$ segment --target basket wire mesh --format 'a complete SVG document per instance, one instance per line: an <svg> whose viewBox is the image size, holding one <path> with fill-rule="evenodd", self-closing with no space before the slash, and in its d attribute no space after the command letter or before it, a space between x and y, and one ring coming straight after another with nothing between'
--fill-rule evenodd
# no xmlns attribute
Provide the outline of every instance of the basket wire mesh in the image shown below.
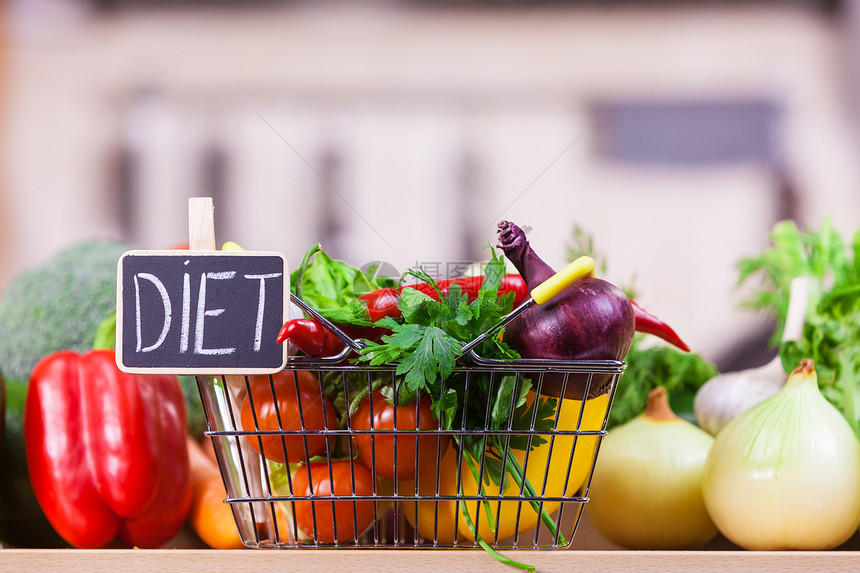
<svg viewBox="0 0 860 573"><path fill-rule="evenodd" d="M395 404L386 423L372 408L363 427L347 411L350 404L383 388L401 389L403 382L395 367L373 368L354 365L342 356L327 359L292 358L283 372L264 376L197 376L197 383L228 498L244 544L255 548L342 547L478 547L481 540L499 549L568 547L579 524L615 390L626 364L619 361L566 362L533 360L497 361L483 359L472 351L442 384L442 392L455 391L472 410L461 408L446 424L434 418L432 428L417 424L422 400L401 400L397 390L388 397ZM489 395L511 393L507 411L492 410ZM305 388L310 373L314 390Z"/></svg>

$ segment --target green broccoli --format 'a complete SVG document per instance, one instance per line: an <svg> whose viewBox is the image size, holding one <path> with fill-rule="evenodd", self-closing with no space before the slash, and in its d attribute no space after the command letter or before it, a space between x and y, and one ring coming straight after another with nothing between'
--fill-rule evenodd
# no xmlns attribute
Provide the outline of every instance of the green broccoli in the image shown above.
<svg viewBox="0 0 860 573"><path fill-rule="evenodd" d="M57 351L66 349L85 352L92 348L98 327L116 308L117 263L122 254L131 249L129 245L109 239L92 239L80 242L57 254L45 263L22 273L15 278L0 300L0 366L7 379L26 383L34 366L41 358ZM204 429L202 406L193 377L180 377L185 397L190 433L200 435Z"/></svg>
<svg viewBox="0 0 860 573"><path fill-rule="evenodd" d="M27 381L32 369L41 358L59 350L68 349L84 352L91 348L98 325L116 308L116 284L117 262L122 254L130 248L126 245L112 240L94 239L81 242L59 253L41 266L25 271L13 280L0 301L0 363L8 379Z"/></svg>

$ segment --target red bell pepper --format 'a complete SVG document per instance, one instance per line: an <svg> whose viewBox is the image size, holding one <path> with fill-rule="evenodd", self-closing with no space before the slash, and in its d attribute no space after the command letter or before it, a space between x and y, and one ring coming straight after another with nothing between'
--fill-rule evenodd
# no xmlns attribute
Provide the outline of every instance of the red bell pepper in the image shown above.
<svg viewBox="0 0 860 573"><path fill-rule="evenodd" d="M82 548L104 548L116 539L125 545L149 548L164 544L181 528L189 511L192 492L186 438L186 415L182 392L177 377L170 375L131 375L118 370L114 351L103 349L81 354L71 351L60 351L44 358L34 367L28 388L24 418L25 444L30 479L36 496L47 518L59 534L71 545Z"/></svg>

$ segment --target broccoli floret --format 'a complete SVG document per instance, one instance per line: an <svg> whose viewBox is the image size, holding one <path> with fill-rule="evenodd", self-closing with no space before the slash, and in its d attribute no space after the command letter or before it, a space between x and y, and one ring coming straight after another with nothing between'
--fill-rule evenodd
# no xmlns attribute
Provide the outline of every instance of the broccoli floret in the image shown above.
<svg viewBox="0 0 860 573"><path fill-rule="evenodd" d="M59 253L42 265L24 272L15 278L0 300L0 364L8 379L27 381L32 369L41 358L57 351L67 349L84 352L91 348L98 325L116 308L116 284L117 262L129 246L116 241L101 239L82 241Z"/></svg>
<svg viewBox="0 0 860 573"><path fill-rule="evenodd" d="M78 243L59 253L42 265L22 273L14 279L0 300L0 367L7 379L28 383L31 370L41 358L61 350L73 350L83 353L91 350L98 327L116 308L117 264L121 255L131 249L129 245L107 239L92 239ZM205 421L195 379L184 375L180 380L185 399L189 431L192 435L199 436L205 430Z"/></svg>

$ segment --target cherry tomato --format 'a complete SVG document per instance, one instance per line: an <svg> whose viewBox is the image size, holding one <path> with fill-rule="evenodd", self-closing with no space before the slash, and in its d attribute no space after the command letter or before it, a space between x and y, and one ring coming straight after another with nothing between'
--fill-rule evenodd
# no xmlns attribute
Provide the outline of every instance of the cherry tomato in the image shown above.
<svg viewBox="0 0 860 573"><path fill-rule="evenodd" d="M375 515L374 502L370 500L354 501L343 499L329 502L325 497L338 496L372 496L374 491L374 476L363 464L346 461L332 461L330 474L328 462L315 462L298 467L293 478L293 491L296 496L312 496L323 499L315 500L295 500L295 515L296 525L307 535L322 543L348 542L356 538L372 525Z"/></svg>
<svg viewBox="0 0 860 573"><path fill-rule="evenodd" d="M337 417L333 405L323 393L317 377L309 371L283 370L271 376L261 375L250 377L250 393L243 401L241 411L242 428L247 431L301 431L314 431L337 428ZM262 454L269 460L280 463L298 463L312 457L326 452L326 436L294 434L281 435L275 434L247 435L254 449L259 452L262 443Z"/></svg>
<svg viewBox="0 0 860 573"><path fill-rule="evenodd" d="M358 451L359 460L368 467L373 469L377 476L388 479L415 479L417 465L418 475L429 470L435 470L437 448L441 447L443 452L447 449L450 442L450 436L403 434L399 435L387 434L374 435L368 434L357 434L354 438ZM395 407L385 399L381 392L376 391L369 397L364 399L350 420L352 428L356 430L439 430L439 423L434 418L429 400L426 396L411 404Z"/></svg>

